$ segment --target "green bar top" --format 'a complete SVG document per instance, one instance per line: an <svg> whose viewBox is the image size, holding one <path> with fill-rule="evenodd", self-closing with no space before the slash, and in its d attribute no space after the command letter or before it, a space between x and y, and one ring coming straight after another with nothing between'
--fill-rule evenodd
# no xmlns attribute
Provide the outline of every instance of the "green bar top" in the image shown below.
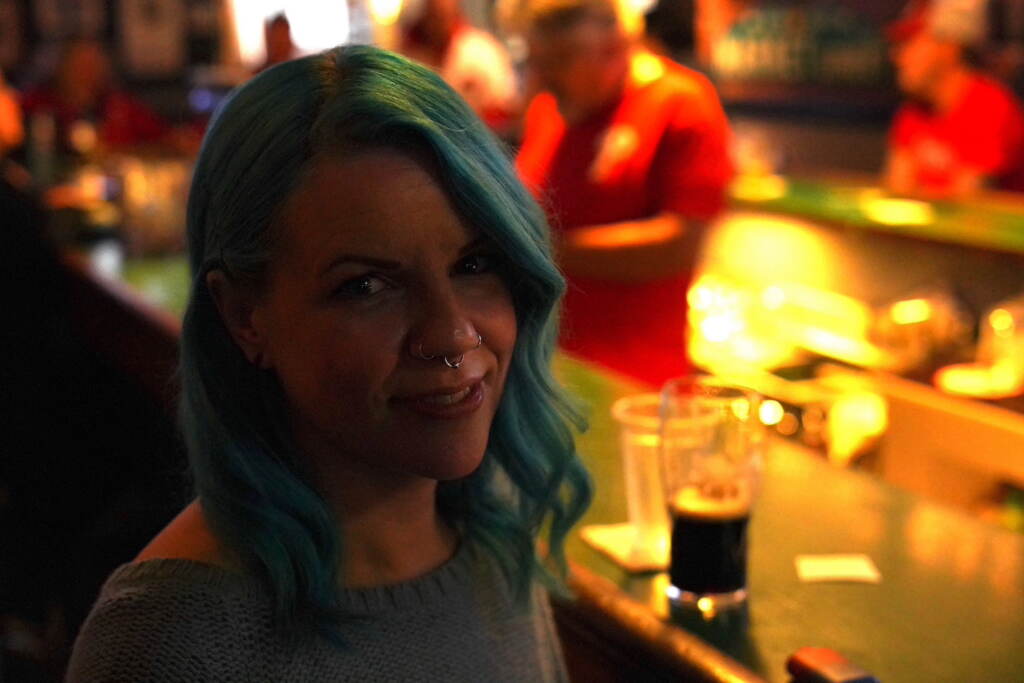
<svg viewBox="0 0 1024 683"><path fill-rule="evenodd" d="M1007 194L987 194L973 200L954 202L929 202L887 196L883 191L867 184L845 181L831 181L769 176L764 178L740 177L733 186L730 201L734 208L781 214L848 227L873 230L940 242L958 244L996 251L1024 254L1024 194L1020 198Z"/></svg>
<svg viewBox="0 0 1024 683"><path fill-rule="evenodd" d="M954 682L997 683L1022 681L1024 658L1024 537L986 524L893 487L865 473L836 467L798 446L779 440L771 444L762 494L752 518L750 532L749 603L746 610L721 614L709 622L697 615L670 611L665 594L667 574L629 574L574 536L568 546L569 558L612 580L633 598L717 647L769 680L781 683L788 681L784 660L801 646L832 647L886 683ZM555 366L563 382L590 405L591 428L578 445L597 485L596 500L581 524L625 522L627 518L624 480L616 427L608 412L616 397L651 390L584 363L561 356ZM881 583L800 583L793 563L797 554L864 553L874 561L882 576Z"/></svg>
<svg viewBox="0 0 1024 683"><path fill-rule="evenodd" d="M664 591L668 581L664 573L628 574L573 535L567 546L570 559L609 579L649 609L700 636L771 681L785 682L784 660L803 645L836 649L886 683L952 682L995 683L1022 681L1024 658L1024 536L997 529L893 487L863 473L837 468L796 446L778 440L770 452L762 496L751 521L750 596L747 610L721 614L711 622L669 610ZM611 403L620 396L651 390L623 377L563 356L556 361L557 375L589 407L591 428L579 441L579 449L597 484L596 498L582 524L625 522L627 517L622 465L618 450L617 429L609 414ZM123 278L150 302L178 314L183 312L189 284L184 257L129 260ZM867 553L883 575L880 584L836 583L800 583L793 564L796 554Z"/></svg>

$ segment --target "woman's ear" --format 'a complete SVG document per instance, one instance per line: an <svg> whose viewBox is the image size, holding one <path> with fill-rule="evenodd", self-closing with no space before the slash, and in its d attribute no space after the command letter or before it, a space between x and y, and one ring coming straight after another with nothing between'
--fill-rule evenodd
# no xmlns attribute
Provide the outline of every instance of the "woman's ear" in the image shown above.
<svg viewBox="0 0 1024 683"><path fill-rule="evenodd" d="M251 286L240 284L229 279L222 270L212 270L206 274L206 283L221 319L229 333L250 363L265 369L270 367L266 346L266 331L260 323L257 297Z"/></svg>

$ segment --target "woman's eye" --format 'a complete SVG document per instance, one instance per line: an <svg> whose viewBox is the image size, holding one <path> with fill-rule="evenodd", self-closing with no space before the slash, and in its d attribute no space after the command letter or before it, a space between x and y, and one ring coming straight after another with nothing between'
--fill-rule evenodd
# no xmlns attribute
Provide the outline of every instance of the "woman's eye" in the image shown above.
<svg viewBox="0 0 1024 683"><path fill-rule="evenodd" d="M352 298L364 298L372 296L385 289L386 284L381 278L371 275L364 275L344 282L337 290L337 293L345 297Z"/></svg>
<svg viewBox="0 0 1024 683"><path fill-rule="evenodd" d="M482 253L478 253L466 257L457 264L456 269L458 273L472 275L487 273L494 269L497 258L491 255Z"/></svg>

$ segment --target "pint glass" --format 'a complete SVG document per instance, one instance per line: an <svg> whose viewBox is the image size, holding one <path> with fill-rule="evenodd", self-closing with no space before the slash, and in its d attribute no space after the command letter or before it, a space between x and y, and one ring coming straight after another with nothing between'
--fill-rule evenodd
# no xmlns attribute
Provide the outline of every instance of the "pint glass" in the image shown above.
<svg viewBox="0 0 1024 683"><path fill-rule="evenodd" d="M669 597L678 604L692 604L705 611L741 603L747 595L747 527L757 493L762 467L763 430L759 415L760 398L753 392L714 377L694 376L669 381L664 387L661 405L662 453L661 462L667 503L672 523Z"/></svg>

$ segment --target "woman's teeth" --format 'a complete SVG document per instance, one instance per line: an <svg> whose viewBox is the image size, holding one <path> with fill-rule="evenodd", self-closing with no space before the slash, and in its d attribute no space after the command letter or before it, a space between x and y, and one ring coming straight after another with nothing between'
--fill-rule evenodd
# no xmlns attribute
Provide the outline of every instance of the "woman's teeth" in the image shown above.
<svg viewBox="0 0 1024 683"><path fill-rule="evenodd" d="M471 388L467 387L461 391L451 394L440 394L423 397L421 400L427 403L438 405L451 405L461 401L469 395Z"/></svg>

